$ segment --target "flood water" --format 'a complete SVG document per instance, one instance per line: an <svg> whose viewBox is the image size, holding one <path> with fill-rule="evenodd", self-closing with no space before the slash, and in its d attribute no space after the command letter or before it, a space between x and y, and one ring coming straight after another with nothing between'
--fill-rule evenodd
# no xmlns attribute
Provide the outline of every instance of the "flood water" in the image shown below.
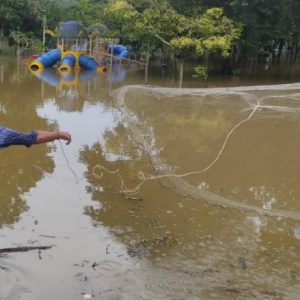
<svg viewBox="0 0 300 300"><path fill-rule="evenodd" d="M144 86L144 71L114 67L113 71L95 76L89 72L80 72L64 78L51 69L35 77L23 65L17 65L12 55L0 55L0 125L26 132L33 130L69 130L74 141L68 146L58 141L45 145L8 148L0 152L0 249L22 246L54 246L49 250L0 255L0 299L44 300L57 299L69 300L89 298L106 300L123 299L164 299L298 299L300 283L300 201L300 160L298 155L300 144L300 84L228 88L232 86L268 84L271 78L261 76L256 80L211 78L207 89L198 89L208 83L186 77L181 90L176 88L178 81L167 71L163 73L155 65L149 75L149 86ZM292 83L298 81L294 76L273 80L277 83Z"/></svg>

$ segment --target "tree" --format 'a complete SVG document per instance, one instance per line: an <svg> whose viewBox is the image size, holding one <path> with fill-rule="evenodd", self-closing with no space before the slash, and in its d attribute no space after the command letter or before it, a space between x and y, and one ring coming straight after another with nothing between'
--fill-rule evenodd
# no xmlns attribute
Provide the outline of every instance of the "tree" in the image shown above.
<svg viewBox="0 0 300 300"><path fill-rule="evenodd" d="M10 36L10 37L14 42L17 46L16 52L18 60L20 60L22 52L28 49L32 49L33 48L36 41L32 32L24 33L23 33L19 31L11 31Z"/></svg>
<svg viewBox="0 0 300 300"><path fill-rule="evenodd" d="M189 54L202 55L206 49L213 52L220 51L221 55L225 57L229 55L230 49L235 41L239 38L242 28L241 23L235 23L224 15L223 9L219 8L210 9L201 15L194 17L188 17L178 13L167 1L160 1L159 6L156 0L153 0L151 5L140 12L134 8L131 4L124 0L113 0L105 10L106 17L114 21L114 24L127 39L131 42L136 40L143 41L150 40L156 44L156 48L161 47L167 48L171 53L184 60Z"/></svg>
<svg viewBox="0 0 300 300"><path fill-rule="evenodd" d="M85 26L87 27L95 23L101 23L102 21L101 16L103 12L103 2L101 1L82 0L78 0L73 3L69 5L65 11L65 15L66 15L68 20L75 20L81 23Z"/></svg>
<svg viewBox="0 0 300 300"><path fill-rule="evenodd" d="M21 27L22 27L23 22L23 18L22 14L26 7L27 3L27 1L19 0L13 1L15 0L3 0L1 1L0 2L0 29L4 31L3 32L5 37L8 37L10 33L10 30L14 29L16 30Z"/></svg>

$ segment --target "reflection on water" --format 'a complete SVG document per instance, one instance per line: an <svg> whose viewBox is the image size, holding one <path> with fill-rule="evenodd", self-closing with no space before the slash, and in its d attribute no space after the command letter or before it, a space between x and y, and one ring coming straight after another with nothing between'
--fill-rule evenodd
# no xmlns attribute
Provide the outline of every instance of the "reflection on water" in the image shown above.
<svg viewBox="0 0 300 300"><path fill-rule="evenodd" d="M122 65L120 64L116 64L118 65L114 66L108 76L108 80L111 82L121 82L125 79L127 72L126 68Z"/></svg>
<svg viewBox="0 0 300 300"><path fill-rule="evenodd" d="M47 68L41 73L34 75L42 81L41 91L43 99L45 91L44 83L52 87L56 87L56 91L55 95L58 107L62 110L71 112L72 111L82 111L85 100L92 101L98 95L99 91L108 89L111 90L113 82L122 82L126 77L128 69L118 64L105 74L106 72L98 75L94 70L76 69L72 72L68 74L61 74L54 68Z"/></svg>
<svg viewBox="0 0 300 300"><path fill-rule="evenodd" d="M1 190L0 207L0 226L12 224L19 220L20 214L29 208L21 195L28 193L32 187L35 187L37 181L41 180L42 175L31 167L36 164L44 168L47 167L50 172L53 170L53 162L47 155L50 151L50 147L44 145L38 148L33 148L29 151L25 147L21 149L12 148L6 149L1 151L0 167L1 172L0 181ZM29 132L37 128L41 130L49 130L52 125L45 120L37 115L36 107L42 104L39 91L36 84L31 77L28 77L24 68L16 69L14 63L1 64L1 71L2 75L0 79L1 125L25 132Z"/></svg>
<svg viewBox="0 0 300 300"><path fill-rule="evenodd" d="M265 216L255 211L227 208L220 202L211 203L206 196L213 196L270 211L277 209L299 213L298 164L299 87L259 91L173 90L142 87L144 75L140 70L134 71L118 66L105 75L83 72L60 76L52 68L35 77L24 68L16 66L12 58L3 55L0 59L0 107L1 125L24 131L35 129L48 130L58 127L72 132L74 142L68 147L58 142L30 148L13 147L0 151L0 238L0 248L22 245L57 245L47 252L14 254L0 258L0 298L9 299L82 299L84 294L90 294L96 299L266 299L297 299L300 275L299 228L298 222L285 218ZM118 175L105 172L99 179L92 176L93 166L101 165L110 170L118 170L128 189L140 184L139 170L147 176L173 172L177 174L204 169L215 160L221 152L219 159L205 172L182 178L192 190L180 193L179 181L164 179L146 181L137 195L124 195L119 193L121 181ZM161 77L149 74L149 84L161 84ZM228 133L239 123L222 151ZM243 123L257 104L261 104L250 119ZM196 189L203 197L194 197Z"/></svg>
<svg viewBox="0 0 300 300"><path fill-rule="evenodd" d="M35 75L36 77L45 82L49 85L52 86L56 87L59 89L61 89L73 87L81 87L82 83L90 81L94 79L98 74L94 71L90 70L78 69L74 70L74 72L70 72L69 74L60 74L56 69L52 68L46 68L40 73Z"/></svg>

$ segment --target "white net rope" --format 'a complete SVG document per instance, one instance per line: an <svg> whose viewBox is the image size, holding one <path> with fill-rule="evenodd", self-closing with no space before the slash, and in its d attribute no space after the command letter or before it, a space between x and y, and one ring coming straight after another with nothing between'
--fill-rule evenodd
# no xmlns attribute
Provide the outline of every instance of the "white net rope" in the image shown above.
<svg viewBox="0 0 300 300"><path fill-rule="evenodd" d="M251 211L264 215L300 220L300 212L292 211L271 209L267 210L254 205L247 204L224 197L206 190L200 189L196 186L185 181L188 177L205 173L216 165L234 134L247 123L254 119L278 118L291 119L295 121L300 121L300 84L289 84L287 85L204 89L175 89L150 86L126 86L114 92L114 102L116 106L122 113L123 124L129 131L136 143L140 145L150 158L152 167L157 171L155 175L144 174L141 170L138 175L141 182L132 188L128 188L118 170L111 171L100 165L94 166L93 173L96 178L101 178L104 171L118 175L121 184L120 192L129 195L135 195L148 180L164 180L170 185L176 193L186 197L205 200L209 204ZM198 130L205 134L205 127L207 122L206 115L219 113L218 120L223 120L225 115L228 122L220 125L209 122L210 128L216 126L216 134L222 133L221 143L216 145L217 150L208 156L208 164L199 166L193 163L193 168L181 173L171 168L169 163L161 156L162 152L157 145L153 125L157 126L167 118L171 122L172 110L179 110L188 116L184 119L177 118L177 122L186 123L190 120L195 123L200 122ZM193 142L197 143L196 133ZM182 132L187 136L190 132ZM180 160L180 156L175 157Z"/></svg>

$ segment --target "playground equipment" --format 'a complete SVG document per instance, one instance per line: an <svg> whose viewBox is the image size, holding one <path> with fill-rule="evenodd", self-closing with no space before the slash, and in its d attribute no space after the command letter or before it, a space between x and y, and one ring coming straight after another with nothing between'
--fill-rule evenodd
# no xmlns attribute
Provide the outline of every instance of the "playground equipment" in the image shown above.
<svg viewBox="0 0 300 300"><path fill-rule="evenodd" d="M46 30L43 32L50 35L57 40L55 49L48 52L39 57L31 58L22 63L26 64L33 74L40 74L43 70L57 65L59 73L64 74L68 74L79 68L95 71L98 73L104 73L108 71L108 66L112 67L115 64L120 64L134 68L145 68L146 64L135 59L130 59L130 54L128 49L122 45L118 45L118 38L111 38L111 33L105 25L98 23L91 26L86 30L81 24L75 21L69 21L61 24L57 31Z"/></svg>
<svg viewBox="0 0 300 300"><path fill-rule="evenodd" d="M75 21L69 21L62 24L59 30L55 35L57 39L57 49L52 50L39 57L29 64L29 68L33 73L38 74L42 72L46 68L52 67L57 63L61 64L58 69L61 74L68 74L75 68L82 68L99 72L107 72L107 67L101 65L92 57L87 55L88 38L88 34L83 25Z"/></svg>
<svg viewBox="0 0 300 300"><path fill-rule="evenodd" d="M129 51L126 47L122 45L118 45L118 39L111 36L118 36L121 32L110 32L104 24L96 23L89 27L88 30L89 37L88 50L91 56L95 57L99 61L101 65L111 65L114 63L123 64L133 66L140 68L144 68L145 64L139 61L130 59L130 55Z"/></svg>

